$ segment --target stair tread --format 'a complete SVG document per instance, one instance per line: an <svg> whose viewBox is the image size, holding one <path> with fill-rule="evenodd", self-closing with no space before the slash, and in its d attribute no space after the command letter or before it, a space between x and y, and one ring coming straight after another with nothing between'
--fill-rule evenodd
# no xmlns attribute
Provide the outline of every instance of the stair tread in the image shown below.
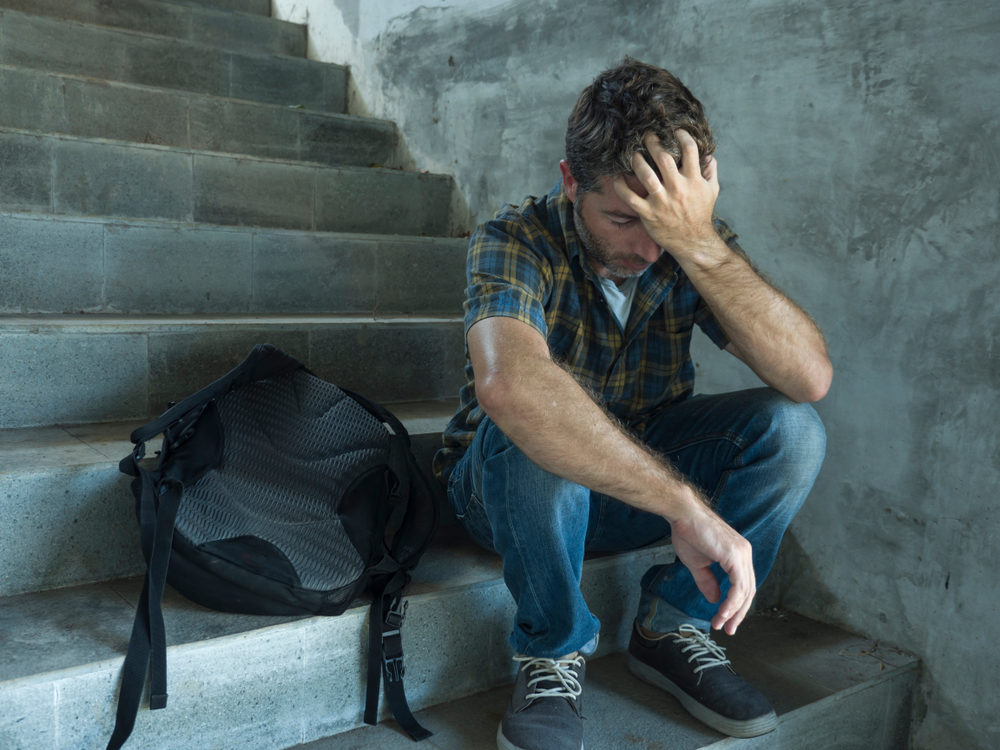
<svg viewBox="0 0 1000 750"><path fill-rule="evenodd" d="M290 106L303 105L339 112L346 111L348 68L343 65L314 60L298 55L221 48L209 41L192 41L155 33L103 26L0 8L0 62L51 72L74 72L98 79L149 83L183 91L199 91L255 101L269 101Z"/></svg>
<svg viewBox="0 0 1000 750"><path fill-rule="evenodd" d="M338 322L355 324L362 323L421 323L443 321L463 321L462 315L409 315L309 314L290 313L286 314L253 314L231 313L214 315L167 315L153 314L131 315L99 314L32 314L0 316L0 320L9 325L28 328L43 327L57 327L124 326L130 328L140 328L144 325L153 324L185 326L194 325L222 325L241 324L282 325L290 323L315 324Z"/></svg>
<svg viewBox="0 0 1000 750"><path fill-rule="evenodd" d="M5 218L50 223L73 223L96 224L127 228L136 227L174 230L195 229L247 234L288 235L311 237L324 237L348 240L378 242L439 244L443 242L456 244L464 249L469 241L467 235L454 237L444 236L341 231L329 229L307 229L212 223L200 221L189 221L155 217L139 218L108 216L47 214L17 211L5 211L0 205L0 220Z"/></svg>
<svg viewBox="0 0 1000 750"><path fill-rule="evenodd" d="M140 146L163 150L324 167L379 168L415 172L401 168L396 150L399 136L393 123L383 119L288 106L182 90L88 78L0 64L0 90L16 95L30 89L37 97L21 107L0 112L0 133L16 136L54 138L120 146ZM94 111L80 105L80 100L89 98L100 102Z"/></svg>
<svg viewBox="0 0 1000 750"><path fill-rule="evenodd" d="M731 748L734 741L753 748L817 747L787 742L793 725L810 705L829 700L841 704L847 695L896 677L905 677L917 667L915 658L892 649L882 648L868 640L789 612L770 612L749 617L736 638L718 637L739 671L767 694L780 717L776 734L751 740L729 740L696 721L663 691L639 680L628 671L623 654L614 654L588 661L584 696L585 746L596 748L668 748L682 750L710 747ZM510 687L504 686L418 711L415 717L435 735L420 744L426 748L445 750L474 750L494 748L497 725L510 697ZM391 719L375 727L365 727L294 747L289 750L348 750L361 747L377 747L381 750L404 750L413 744ZM869 747L883 747L874 736Z"/></svg>
<svg viewBox="0 0 1000 750"><path fill-rule="evenodd" d="M98 83L102 86L140 91L148 93L173 95L222 102L230 102L257 108L279 111L288 111L336 120L371 123L376 125L393 126L393 121L376 116L339 112L334 112L302 106L291 106L263 101L251 100L196 91L188 91L149 84L126 81L104 79L67 71L50 71L9 63L0 63L0 71L27 72L38 75L74 81ZM9 130L17 130L5 127L0 129Z"/></svg>
<svg viewBox="0 0 1000 750"><path fill-rule="evenodd" d="M60 470L73 466L107 465L116 467L119 460L133 450L129 437L131 432L149 420L5 429L0 430L0 475L52 469ZM456 409L458 400L430 400L426 401L385 404L400 419L412 436L440 433Z"/></svg>
<svg viewBox="0 0 1000 750"><path fill-rule="evenodd" d="M354 164L329 164L321 161L307 160L229 151L217 151L186 146L164 145L61 133L41 132L7 127L0 125L0 134L7 134L21 137L106 145L112 147L146 150L154 152L168 152L174 154L188 154L194 157L215 157L239 160L241 162L258 162L311 169L365 173L377 172L393 175L404 174L425 177L448 178L448 174L405 169L376 164L362 166ZM353 117L346 115L336 115L342 118Z"/></svg>
<svg viewBox="0 0 1000 750"><path fill-rule="evenodd" d="M51 673L81 668L123 658L131 631L132 619L142 586L142 577L132 577L99 583L0 598L0 631L6 657L0 663L0 686L6 681L24 679L46 680ZM497 580L500 576L499 559L458 536L455 529L449 529L438 537L423 559L408 590L408 596L436 595L449 590ZM168 586L163 601L168 649L283 626L294 628L294 624L311 616L272 616L240 615L209 610L191 602ZM358 600L345 614L366 610L369 602Z"/></svg>
<svg viewBox="0 0 1000 750"><path fill-rule="evenodd" d="M74 21L117 30L132 30L174 37L172 33L146 30L140 23L163 23L176 25L178 31L196 34L198 30L196 22L210 23L224 21L250 23L254 29L266 29L273 35L300 35L303 41L296 40L295 52L285 52L298 56L299 43L304 52L305 29L303 25L260 14L237 10L227 10L215 7L195 4L179 4L162 0L145 0L114 3L107 0L77 0L71 3L61 0L54 2L42 3L37 0L5 0L0 3L0 8L36 15ZM152 18L143 18L142 13L136 13L137 8L153 8ZM179 36L179 39L197 41L194 36Z"/></svg>
<svg viewBox="0 0 1000 750"><path fill-rule="evenodd" d="M370 166L330 165L318 162L244 154L218 153L184 148L0 129L0 149L15 167L4 179L11 183L8 209L43 215L116 217L294 229L452 237L457 230L454 212L454 182L450 175Z"/></svg>
<svg viewBox="0 0 1000 750"><path fill-rule="evenodd" d="M196 6L203 8L213 8L227 11L247 13L253 15L260 15L271 18L270 0L161 0L172 5ZM252 5L255 9L250 9Z"/></svg>
<svg viewBox="0 0 1000 750"><path fill-rule="evenodd" d="M141 0L142 4L147 4L179 8L179 12L215 15L225 17L236 16L265 21L272 24L289 27L301 27L305 24L285 20L274 16L266 16L246 10L224 8L210 4L200 3L195 0ZM66 16L57 16L52 13L53 10L61 10L65 4L55 3L52 8L40 8L33 0L19 4L11 0L0 2L0 9L35 15L60 18L64 20L77 20ZM77 0L78 4L100 8L106 4L113 8L115 4L102 0ZM84 23L118 29L122 27L87 21L78 21ZM29 9L23 10L26 5Z"/></svg>
<svg viewBox="0 0 1000 750"><path fill-rule="evenodd" d="M313 690L307 690L310 707L310 721L344 733L305 745L294 745L317 735L275 742L262 731L288 721L269 712L285 710L285 702L254 704L253 713L253 747L290 747L305 750L335 750L362 747L399 748L411 746L391 720L373 728L360 726L366 604L363 600L339 617L258 617L212 612L186 601L168 588L165 604L173 709L152 715L142 708L135 746L156 748L199 732L199 726L235 696L220 685L240 683L244 663L255 680L268 675L267 695L280 695L284 684L294 697L301 691L299 668L313 668L321 696L347 689L347 704L334 710L325 697L313 708ZM752 615L735 638L717 635L740 671L769 695L780 715L777 739L790 744L756 744L752 747L884 749L898 747L884 740L891 728L905 727L905 712L918 662L911 656L826 625L774 610ZM505 605L498 611L492 601L508 599L498 558L471 545L456 526L429 549L408 592L410 614L405 639L410 657L408 675L414 709L437 705L417 715L436 735L425 743L429 748L490 748L510 688L490 689L490 685L507 684L513 669L501 635L514 611ZM10 659L0 667L0 698L8 688L17 707L31 695L48 695L56 685L75 694L86 684L96 685L78 705L103 712L102 724L86 730L92 740L109 731L112 699L141 581L133 579L0 599L0 635ZM632 605L620 602L612 591L670 553L668 544L652 548L589 559L584 566L584 586L597 605L606 635L587 675L587 746L702 748L721 738L695 722L667 697L627 674L622 656L603 657L624 647ZM872 715L833 733L823 744L795 742L795 735L819 713L841 722L848 703ZM864 743L838 744L846 734L861 735ZM41 709L35 724L52 719ZM330 659L342 666L331 676ZM483 651L470 658L468 647Z"/></svg>
<svg viewBox="0 0 1000 750"><path fill-rule="evenodd" d="M214 43L183 39L153 32L127 28L111 26L68 18L60 18L8 8L0 7L0 16L8 14L33 18L50 20L54 22L95 29L114 34L151 38L158 40L167 41L175 44L213 50L221 50L230 55L260 58L279 58L298 61L315 67L326 66L346 69L347 66L331 62L326 62L298 56L272 52L258 52L246 50L221 48ZM222 13L239 12L223 10Z"/></svg>

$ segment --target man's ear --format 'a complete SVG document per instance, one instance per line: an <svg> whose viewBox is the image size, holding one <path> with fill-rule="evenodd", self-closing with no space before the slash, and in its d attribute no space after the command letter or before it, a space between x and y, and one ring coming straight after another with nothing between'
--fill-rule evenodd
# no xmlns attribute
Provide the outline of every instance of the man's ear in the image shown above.
<svg viewBox="0 0 1000 750"><path fill-rule="evenodd" d="M561 160L559 163L563 184L564 190L570 201L575 203L577 195L578 185L577 181L570 171L567 160Z"/></svg>

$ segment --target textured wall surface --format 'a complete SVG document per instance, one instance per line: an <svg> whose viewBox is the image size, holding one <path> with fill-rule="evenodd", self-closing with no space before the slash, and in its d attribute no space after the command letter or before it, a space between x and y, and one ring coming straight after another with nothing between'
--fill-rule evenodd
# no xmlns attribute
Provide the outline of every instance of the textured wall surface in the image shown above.
<svg viewBox="0 0 1000 750"><path fill-rule="evenodd" d="M597 72L627 53L673 70L703 99L715 129L723 190L718 211L732 222L761 268L811 312L827 334L836 369L833 391L818 407L830 431L828 460L809 502L788 536L778 576L783 602L794 609L912 651L924 659L923 692L927 710L914 731L915 748L996 748L1000 742L996 703L996 643L1000 638L1000 511L996 500L1000 483L1000 358L997 351L1000 187L998 158L1000 7L992 0L797 2L786 0L584 3L556 0L386 1L372 18L356 0L332 3L342 43L327 59L354 64L359 99L375 114L396 119L419 168L454 173L474 215L483 218L503 202L546 191L556 180L566 116L578 92ZM702 342L697 348L702 391L755 383L755 378ZM310 0L274 0L303 10Z"/></svg>

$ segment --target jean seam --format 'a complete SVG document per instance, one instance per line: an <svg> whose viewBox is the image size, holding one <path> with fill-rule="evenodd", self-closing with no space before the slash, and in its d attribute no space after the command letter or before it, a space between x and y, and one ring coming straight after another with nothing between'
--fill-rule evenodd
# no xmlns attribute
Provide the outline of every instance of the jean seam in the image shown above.
<svg viewBox="0 0 1000 750"><path fill-rule="evenodd" d="M604 496L597 497L598 507L598 512L593 524L588 524L588 528L585 537L585 549L601 527L605 514L607 506L607 500Z"/></svg>
<svg viewBox="0 0 1000 750"><path fill-rule="evenodd" d="M712 510L716 510L720 496L727 484L731 471L726 469L720 476L719 480L708 499L709 504Z"/></svg>
<svg viewBox="0 0 1000 750"><path fill-rule="evenodd" d="M454 489L457 482L457 478L458 474L457 469L457 463L456 463L449 475L446 487L446 494L457 519L460 520L465 516L464 512L460 514L457 508L457 504L454 499L456 495Z"/></svg>
<svg viewBox="0 0 1000 750"><path fill-rule="evenodd" d="M657 447L657 452L661 454L668 454L676 452L704 442L710 442L720 440L727 440L735 445L741 453L749 445L748 441L740 434L732 431L726 431L722 433L716 433L705 435L699 435L686 441L673 445L662 447Z"/></svg>
<svg viewBox="0 0 1000 750"><path fill-rule="evenodd" d="M527 572L529 568L522 552L522 546L516 532L516 526L513 522L511 515L513 508L513 504L507 502L507 516L506 520L514 548L521 564ZM539 615L543 620L543 626L548 627L548 617L544 614L545 610L534 588L530 574L525 581L526 592L532 597L534 606ZM509 464L506 460L504 463L504 470L507 475L505 478L508 485L511 481L509 474ZM530 644L527 644L525 650L526 651Z"/></svg>

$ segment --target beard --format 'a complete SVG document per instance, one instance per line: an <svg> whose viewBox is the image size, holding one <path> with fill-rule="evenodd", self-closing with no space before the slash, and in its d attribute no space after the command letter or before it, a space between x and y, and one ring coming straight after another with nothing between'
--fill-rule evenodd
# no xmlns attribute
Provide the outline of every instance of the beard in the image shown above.
<svg viewBox="0 0 1000 750"><path fill-rule="evenodd" d="M606 270L613 278L622 279L641 276L650 264L645 259L633 254L628 256L614 255L608 243L602 239L598 238L589 230L583 217L580 205L582 200L577 200L574 204L574 219L575 229L581 243L584 257L595 271ZM645 267L638 270L625 266L626 261L634 264L644 264Z"/></svg>

